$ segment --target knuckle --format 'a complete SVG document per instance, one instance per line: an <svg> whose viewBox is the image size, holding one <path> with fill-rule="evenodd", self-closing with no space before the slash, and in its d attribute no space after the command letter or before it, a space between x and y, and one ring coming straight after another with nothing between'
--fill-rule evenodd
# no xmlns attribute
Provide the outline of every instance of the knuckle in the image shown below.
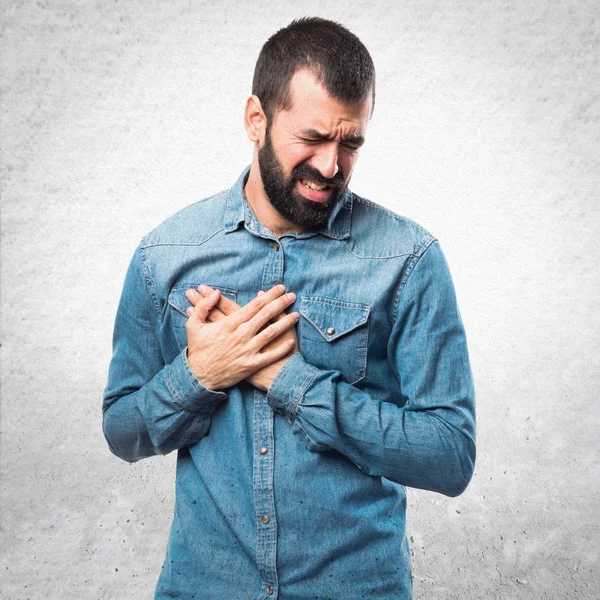
<svg viewBox="0 0 600 600"><path fill-rule="evenodd" d="M229 319L224 319L219 322L220 327L222 328L225 333L231 334L235 332L236 328L235 324Z"/></svg>
<svg viewBox="0 0 600 600"><path fill-rule="evenodd" d="M251 370L255 370L261 367L262 365L262 355L258 354L248 360L248 368Z"/></svg>
<svg viewBox="0 0 600 600"><path fill-rule="evenodd" d="M248 341L251 333L248 325L244 324L238 327L234 330L231 333L233 337L234 343L239 344L243 344Z"/></svg>

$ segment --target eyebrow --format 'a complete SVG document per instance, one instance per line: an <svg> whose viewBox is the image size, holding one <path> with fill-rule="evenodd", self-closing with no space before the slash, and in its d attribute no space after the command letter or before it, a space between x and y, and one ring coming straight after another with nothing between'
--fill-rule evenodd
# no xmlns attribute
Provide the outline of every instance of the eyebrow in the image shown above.
<svg viewBox="0 0 600 600"><path fill-rule="evenodd" d="M308 129L304 129L300 131L300 136L308 138L318 140L324 140L335 139L315 129L310 128ZM350 134L343 137L341 141L346 143L350 143L357 146L362 146L365 140L363 136L359 134Z"/></svg>

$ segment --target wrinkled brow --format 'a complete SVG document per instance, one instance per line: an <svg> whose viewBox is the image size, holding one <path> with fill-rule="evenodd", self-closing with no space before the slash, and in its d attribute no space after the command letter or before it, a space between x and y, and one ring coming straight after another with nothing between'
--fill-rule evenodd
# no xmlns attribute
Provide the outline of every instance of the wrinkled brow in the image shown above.
<svg viewBox="0 0 600 600"><path fill-rule="evenodd" d="M324 133L316 129L308 128L300 131L300 135L307 138L311 139L320 140L326 140L335 139L335 136L331 136ZM341 141L345 143L350 143L354 145L359 146L363 145L365 140L363 136L359 134L353 133L355 134L349 134L342 137Z"/></svg>

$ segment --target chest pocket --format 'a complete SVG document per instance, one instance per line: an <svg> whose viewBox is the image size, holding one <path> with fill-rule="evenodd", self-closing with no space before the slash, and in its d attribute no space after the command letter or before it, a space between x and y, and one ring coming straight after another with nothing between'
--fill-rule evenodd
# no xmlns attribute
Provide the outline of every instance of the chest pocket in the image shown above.
<svg viewBox="0 0 600 600"><path fill-rule="evenodd" d="M191 304L185 295L186 290L191 289L197 289L200 283L181 283L171 289L168 299L168 303L170 306L170 317L173 329L178 345L180 351L187 346L187 337L185 329L185 324L188 318L186 312L187 308L191 306ZM215 289L219 289L223 296L237 302L237 291L212 284L206 284Z"/></svg>
<svg viewBox="0 0 600 600"><path fill-rule="evenodd" d="M367 364L368 333L370 306L363 304L346 302L324 297L303 297L300 306L299 339L300 349L307 362L321 369L340 371L348 383L355 384L366 376Z"/></svg>

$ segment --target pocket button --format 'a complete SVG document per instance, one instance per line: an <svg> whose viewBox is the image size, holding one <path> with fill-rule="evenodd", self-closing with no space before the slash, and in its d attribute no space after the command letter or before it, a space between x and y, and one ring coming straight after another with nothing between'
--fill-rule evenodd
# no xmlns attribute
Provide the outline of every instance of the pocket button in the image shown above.
<svg viewBox="0 0 600 600"><path fill-rule="evenodd" d="M320 369L340 371L347 383L355 384L366 376L368 343L368 320L371 306L332 298L302 296L299 311L302 317L299 324L298 335L300 350L312 365Z"/></svg>

